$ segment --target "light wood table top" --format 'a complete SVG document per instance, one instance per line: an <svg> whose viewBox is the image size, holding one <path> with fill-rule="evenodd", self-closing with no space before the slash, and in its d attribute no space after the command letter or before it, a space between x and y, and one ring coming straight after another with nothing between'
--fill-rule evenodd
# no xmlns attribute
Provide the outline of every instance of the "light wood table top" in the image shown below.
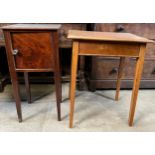
<svg viewBox="0 0 155 155"><path fill-rule="evenodd" d="M69 30L68 37L69 39L86 40L90 40L107 41L128 42L133 42L146 43L151 42L155 43L153 40L151 40L141 37L128 33L123 33L109 32L105 32L89 31L85 31L73 30Z"/></svg>

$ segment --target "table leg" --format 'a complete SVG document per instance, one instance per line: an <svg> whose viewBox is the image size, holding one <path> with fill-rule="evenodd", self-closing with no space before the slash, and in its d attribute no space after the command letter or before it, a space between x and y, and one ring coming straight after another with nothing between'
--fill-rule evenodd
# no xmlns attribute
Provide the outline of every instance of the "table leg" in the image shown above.
<svg viewBox="0 0 155 155"><path fill-rule="evenodd" d="M72 63L71 74L71 78L70 93L70 118L69 127L72 128L73 126L73 121L74 107L75 97L76 81L77 68L78 64L78 44L79 46L78 42L74 42L73 44L72 59Z"/></svg>
<svg viewBox="0 0 155 155"><path fill-rule="evenodd" d="M123 75L123 71L125 63L125 57L121 57L120 60L118 71L117 81L116 88L115 100L118 101L119 97L120 89L121 79Z"/></svg>
<svg viewBox="0 0 155 155"><path fill-rule="evenodd" d="M26 90L28 101L28 103L31 103L31 93L30 88L29 77L28 72L24 72L24 76L25 82Z"/></svg>
<svg viewBox="0 0 155 155"><path fill-rule="evenodd" d="M132 126L133 124L134 115L136 106L137 96L138 98L138 93L140 82L142 72L143 68L144 60L146 45L141 45L140 49L139 58L137 58L135 73L135 76L134 81L132 94L130 107L129 118L129 123L128 121L129 126Z"/></svg>

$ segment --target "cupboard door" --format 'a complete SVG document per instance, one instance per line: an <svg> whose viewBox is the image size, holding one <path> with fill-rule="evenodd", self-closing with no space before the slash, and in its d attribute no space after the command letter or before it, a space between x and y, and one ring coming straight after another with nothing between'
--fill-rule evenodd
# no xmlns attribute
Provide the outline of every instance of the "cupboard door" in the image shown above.
<svg viewBox="0 0 155 155"><path fill-rule="evenodd" d="M49 32L25 32L12 32L11 34L13 53L14 51L14 57L16 69L53 69L53 55L54 51L51 45L51 33Z"/></svg>

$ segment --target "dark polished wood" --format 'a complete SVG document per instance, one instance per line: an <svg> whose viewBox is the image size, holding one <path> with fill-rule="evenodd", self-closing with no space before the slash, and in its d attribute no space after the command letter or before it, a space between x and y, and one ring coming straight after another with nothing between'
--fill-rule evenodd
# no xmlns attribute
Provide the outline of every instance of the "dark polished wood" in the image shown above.
<svg viewBox="0 0 155 155"><path fill-rule="evenodd" d="M18 33L20 32L18 32L11 33L11 34L13 49L16 50L17 48L18 52L15 56L14 55L16 70L17 68L19 72L21 68L23 70L31 69L32 71L32 72L36 69L46 69L53 70L54 63L52 60L54 59L53 52L54 54L54 50L51 46L51 33L47 32L36 32L38 33L30 32L24 32Z"/></svg>
<svg viewBox="0 0 155 155"><path fill-rule="evenodd" d="M53 44L51 45L53 45L53 49L55 50L53 54L54 54L54 60L53 58L54 64L54 76L56 91L56 97L57 107L58 121L61 121L61 108L60 104L62 101L62 90L61 79L61 75L60 60L58 46L58 34L57 32L53 32L52 36L52 40L51 40Z"/></svg>
<svg viewBox="0 0 155 155"><path fill-rule="evenodd" d="M73 126L73 121L74 109L75 99L76 79L76 75L78 64L78 59L79 55L86 56L93 56L122 57L120 63L118 71L117 89L116 94L116 99L118 99L118 97L120 89L120 82L123 72L125 57L132 57L136 58L136 65L134 81L132 95L130 107L129 120L129 126L133 126L133 121L135 110L140 82L142 72L143 68L145 52L146 48L146 44L150 42L155 43L154 41L145 38L130 34L126 33L112 33L98 32L76 31L71 30L69 33L68 38L73 39L72 64L71 78L70 91L70 114L69 127L72 128ZM122 44L122 49L121 47Z"/></svg>
<svg viewBox="0 0 155 155"><path fill-rule="evenodd" d="M16 105L17 113L19 122L22 122L22 115L21 104L19 91L19 87L17 75L14 64L14 59L12 55L12 46L10 32L8 31L4 31L5 40L6 46L7 44L6 48L8 61L10 74L12 83L13 91L13 93Z"/></svg>
<svg viewBox="0 0 155 155"><path fill-rule="evenodd" d="M59 51L58 30L61 26L58 24L17 24L15 25L11 25L3 27L2 28L4 33L6 48L10 74L13 87L14 99L15 97L17 111L19 122L21 122L22 121L21 102L20 103L19 88L18 83L17 72L24 72L24 74L26 85L26 89L28 97L28 102L31 102L30 89L28 77L28 73L26 72L54 72L55 81L56 89L56 98L58 115L58 119L60 122L61 118L61 112L60 108L61 96L61 77L59 55Z"/></svg>

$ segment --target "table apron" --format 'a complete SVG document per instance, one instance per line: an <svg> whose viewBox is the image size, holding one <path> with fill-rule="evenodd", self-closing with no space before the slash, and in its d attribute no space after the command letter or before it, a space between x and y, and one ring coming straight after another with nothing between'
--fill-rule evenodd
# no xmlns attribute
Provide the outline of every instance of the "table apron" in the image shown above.
<svg viewBox="0 0 155 155"><path fill-rule="evenodd" d="M79 55L87 55L110 56L124 56L135 57L139 57L140 47L141 44L139 43L130 43L122 42L124 43L116 42L95 42L89 41L91 42L85 41L87 42L84 41L80 42L79 43Z"/></svg>

